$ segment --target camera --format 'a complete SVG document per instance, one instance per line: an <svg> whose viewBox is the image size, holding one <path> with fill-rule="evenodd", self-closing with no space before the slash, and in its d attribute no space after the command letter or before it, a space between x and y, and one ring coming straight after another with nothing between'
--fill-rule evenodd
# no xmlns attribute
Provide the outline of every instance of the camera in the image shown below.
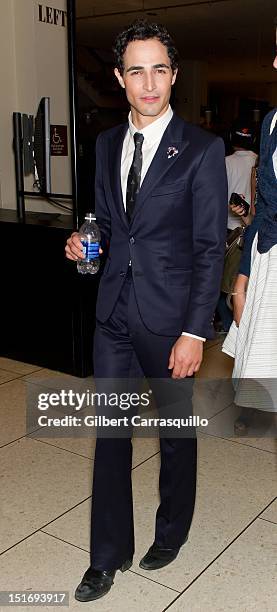
<svg viewBox="0 0 277 612"><path fill-rule="evenodd" d="M234 192L231 195L230 199L229 204L235 206L242 206L244 210L244 215L242 216L247 216L249 212L250 206L238 193Z"/></svg>

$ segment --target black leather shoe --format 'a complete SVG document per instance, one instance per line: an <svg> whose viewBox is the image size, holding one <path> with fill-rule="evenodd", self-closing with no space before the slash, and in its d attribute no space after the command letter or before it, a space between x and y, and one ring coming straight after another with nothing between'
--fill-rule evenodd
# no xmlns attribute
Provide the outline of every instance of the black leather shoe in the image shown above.
<svg viewBox="0 0 277 612"><path fill-rule="evenodd" d="M154 542L146 554L141 560L139 564L139 567L146 570L155 570L160 569L164 567L173 561L177 556L179 552L180 548L169 548L157 546ZM184 543L188 540L188 536L184 542Z"/></svg>
<svg viewBox="0 0 277 612"><path fill-rule="evenodd" d="M117 570L108 570L104 571L95 569L90 566L84 575L81 582L78 586L75 592L75 599L82 602L88 602L100 598L109 592L111 588L115 574ZM132 560L127 560L119 569L123 572L127 570L132 566Z"/></svg>

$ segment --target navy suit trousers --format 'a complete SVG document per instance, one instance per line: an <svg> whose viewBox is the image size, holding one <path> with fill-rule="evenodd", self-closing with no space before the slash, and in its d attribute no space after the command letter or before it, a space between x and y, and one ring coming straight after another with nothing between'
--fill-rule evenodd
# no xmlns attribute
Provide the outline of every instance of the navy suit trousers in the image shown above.
<svg viewBox="0 0 277 612"><path fill-rule="evenodd" d="M132 559L134 552L134 535L131 473L132 465L132 431L128 437L98 437L96 443L93 482L91 528L91 565L98 570L109 570L119 568L126 559ZM97 386L97 380L135 379L145 377L155 379L170 379L171 372L168 368L169 355L177 337L163 336L152 333L144 325L137 306L130 269L110 318L104 323L97 323L94 341L94 372ZM157 510L154 541L160 546L178 548L184 543L191 524L195 501L197 450L197 442L194 434L189 437L160 437L161 464L159 482L160 504ZM192 414L192 393L193 379L186 397L186 414ZM163 416L162 393L158 384L156 399L159 416ZM140 512L144 513L144 502L142 498Z"/></svg>

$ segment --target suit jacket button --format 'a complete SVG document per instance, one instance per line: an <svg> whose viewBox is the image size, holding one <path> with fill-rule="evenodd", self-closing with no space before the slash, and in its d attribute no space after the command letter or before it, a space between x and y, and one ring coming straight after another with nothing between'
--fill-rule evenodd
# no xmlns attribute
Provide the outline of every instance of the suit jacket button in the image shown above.
<svg viewBox="0 0 277 612"><path fill-rule="evenodd" d="M134 237L131 237L129 243L130 241L131 246L132 245L136 242L135 241Z"/></svg>
<svg viewBox="0 0 277 612"><path fill-rule="evenodd" d="M123 271L121 271L120 274L120 276L125 276L125 272Z"/></svg>

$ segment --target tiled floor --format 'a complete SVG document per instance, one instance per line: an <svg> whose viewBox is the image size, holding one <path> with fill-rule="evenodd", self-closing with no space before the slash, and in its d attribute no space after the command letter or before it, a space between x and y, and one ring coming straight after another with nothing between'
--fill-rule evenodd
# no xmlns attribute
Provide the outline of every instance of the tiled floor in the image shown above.
<svg viewBox="0 0 277 612"><path fill-rule="evenodd" d="M0 523L0 591L70 591L70 610L92 610L104 612L161 612L167 610L175 612L274 612L277 606L276 567L277 527L276 474L276 441L272 438L235 438L233 430L234 410L230 380L233 361L221 352L220 339L206 344L204 363L195 385L194 401L198 412L209 418L209 430L199 432L199 456L197 501L189 539L174 563L163 569L150 574L139 568L139 560L153 540L154 517L158 501L159 448L157 439L134 438L133 475L136 551L132 568L123 574L117 572L114 586L107 596L95 602L82 604L74 600L74 590L89 562L89 529L93 459L95 440L89 437L42 437L39 428L30 426L26 435L26 406L32 392L76 388L85 384L89 387L93 384L92 378L85 381L0 357L0 482L1 488ZM36 606L34 610L59 610L58 606ZM30 609L22 606L17 610Z"/></svg>

